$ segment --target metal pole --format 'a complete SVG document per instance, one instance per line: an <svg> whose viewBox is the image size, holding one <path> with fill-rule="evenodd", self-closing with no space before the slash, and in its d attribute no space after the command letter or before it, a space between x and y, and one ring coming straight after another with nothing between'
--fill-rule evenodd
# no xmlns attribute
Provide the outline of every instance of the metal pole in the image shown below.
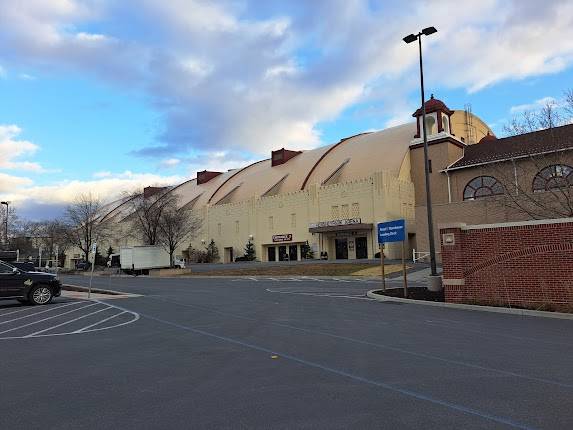
<svg viewBox="0 0 573 430"><path fill-rule="evenodd" d="M6 204L6 208L5 227L5 235L6 245L8 245L8 226L9 208L9 202L5 202Z"/></svg>
<svg viewBox="0 0 573 430"><path fill-rule="evenodd" d="M384 256L384 243L380 244L380 249L381 267L382 285L382 289L385 293L386 289L385 278Z"/></svg>
<svg viewBox="0 0 573 430"><path fill-rule="evenodd" d="M92 245L92 249L93 259L91 267L91 274L89 283L88 294L88 299L92 298L91 297L92 282L95 264L95 260L97 251L97 242Z"/></svg>
<svg viewBox="0 0 573 430"><path fill-rule="evenodd" d="M407 276L406 272L405 253L405 242L403 239L402 244L402 264L403 276L403 280L404 298L407 298L408 296Z"/></svg>
<svg viewBox="0 0 573 430"><path fill-rule="evenodd" d="M423 139L424 147L425 181L426 201L427 213L428 233L430 257L431 273L432 277L437 275L435 248L433 226L432 206L430 190L429 161L428 147L426 127L426 113L425 104L424 85L423 70L422 47L421 39L422 33L418 33L419 51L419 58L420 74L421 90L422 112Z"/></svg>
<svg viewBox="0 0 573 430"><path fill-rule="evenodd" d="M6 206L5 226L5 231L4 244L7 245L8 245L8 227L9 207L9 202L7 201L2 201L0 204Z"/></svg>

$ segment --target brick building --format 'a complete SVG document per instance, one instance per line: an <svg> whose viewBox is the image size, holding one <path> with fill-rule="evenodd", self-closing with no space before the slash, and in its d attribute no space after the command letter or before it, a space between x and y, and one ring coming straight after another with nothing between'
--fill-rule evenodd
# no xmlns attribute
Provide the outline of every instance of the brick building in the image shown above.
<svg viewBox="0 0 573 430"><path fill-rule="evenodd" d="M573 124L499 139L488 131L475 145L456 135L457 131L452 125L448 131L446 122L439 123L436 119L447 118L450 111L441 101L432 99L425 104L432 115L428 129L429 156L431 169L430 180L434 221L435 243L440 244L438 224L460 222L471 224L485 224L536 219L571 217L573 213ZM415 192L415 211L417 247L423 251L428 250L423 149L422 139L417 134L410 147L411 174ZM413 114L421 123L421 111Z"/></svg>

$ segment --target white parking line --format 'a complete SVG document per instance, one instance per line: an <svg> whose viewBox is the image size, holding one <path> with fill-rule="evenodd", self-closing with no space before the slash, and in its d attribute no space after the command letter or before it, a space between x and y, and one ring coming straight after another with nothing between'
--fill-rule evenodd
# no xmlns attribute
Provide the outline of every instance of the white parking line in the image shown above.
<svg viewBox="0 0 573 430"><path fill-rule="evenodd" d="M62 305L56 306L49 306L48 309L47 309L43 311L37 312L21 317L10 320L0 322L0 325L6 324L12 322L27 318L31 316L34 316L49 312L53 310L73 305L80 303L84 303L84 301L79 301L81 302L77 302L67 303ZM35 308L31 308L29 309L33 309Z"/></svg>
<svg viewBox="0 0 573 430"><path fill-rule="evenodd" d="M25 306L21 305L19 309L15 311L2 314L0 314L0 318L19 313L26 311L37 309L31 306Z"/></svg>
<svg viewBox="0 0 573 430"><path fill-rule="evenodd" d="M94 327L110 320L114 318L124 314L128 312L126 311L122 311L107 318L103 320L99 321L95 323L82 328L71 333L81 333L90 328Z"/></svg>
<svg viewBox="0 0 573 430"><path fill-rule="evenodd" d="M85 315L83 315L77 318L70 320L64 322L47 328L30 334L23 337L26 338L32 337L34 336L51 330L65 325L74 322L92 315L94 315L104 311L113 308L110 306L103 308Z"/></svg>
<svg viewBox="0 0 573 430"><path fill-rule="evenodd" d="M88 305L78 308L59 314L37 321L36 321L20 326L0 332L0 334L2 334L17 330L23 328L40 323L41 322L45 321L65 315L82 309L91 307L97 305L97 303L93 303ZM36 315L38 314L33 314Z"/></svg>

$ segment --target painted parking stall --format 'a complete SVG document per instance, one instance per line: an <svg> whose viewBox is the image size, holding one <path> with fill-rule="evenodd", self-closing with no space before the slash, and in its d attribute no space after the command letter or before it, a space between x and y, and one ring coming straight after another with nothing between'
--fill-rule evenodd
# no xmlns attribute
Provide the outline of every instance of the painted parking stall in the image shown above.
<svg viewBox="0 0 573 430"><path fill-rule="evenodd" d="M128 311L98 300L67 300L44 306L0 306L0 340L27 339L41 337L75 335L96 332L120 327L133 323L139 319L139 315L134 312Z"/></svg>

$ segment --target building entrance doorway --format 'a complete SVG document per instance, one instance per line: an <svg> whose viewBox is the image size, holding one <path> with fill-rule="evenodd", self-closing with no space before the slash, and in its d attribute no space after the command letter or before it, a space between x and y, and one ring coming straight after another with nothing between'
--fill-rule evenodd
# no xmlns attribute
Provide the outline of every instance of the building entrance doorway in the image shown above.
<svg viewBox="0 0 573 430"><path fill-rule="evenodd" d="M368 258L367 238L365 237L358 237L355 239L356 247L356 259L364 259Z"/></svg>
<svg viewBox="0 0 573 430"><path fill-rule="evenodd" d="M287 247L285 246L280 246L278 247L279 251L279 261L286 261L288 260Z"/></svg>
<svg viewBox="0 0 573 430"><path fill-rule="evenodd" d="M226 263L230 263L234 262L233 248L231 247L226 247L228 248L224 248L224 262Z"/></svg>
<svg viewBox="0 0 573 430"><path fill-rule="evenodd" d="M335 253L336 259L348 259L348 242L346 238L342 238L344 239L335 239Z"/></svg>
<svg viewBox="0 0 573 430"><path fill-rule="evenodd" d="M271 246L267 248L267 254L268 252L267 258L268 256L268 261L276 261L276 250L274 246Z"/></svg>
<svg viewBox="0 0 573 430"><path fill-rule="evenodd" d="M289 248L289 260L292 261L297 261L298 259L298 245L290 245Z"/></svg>

